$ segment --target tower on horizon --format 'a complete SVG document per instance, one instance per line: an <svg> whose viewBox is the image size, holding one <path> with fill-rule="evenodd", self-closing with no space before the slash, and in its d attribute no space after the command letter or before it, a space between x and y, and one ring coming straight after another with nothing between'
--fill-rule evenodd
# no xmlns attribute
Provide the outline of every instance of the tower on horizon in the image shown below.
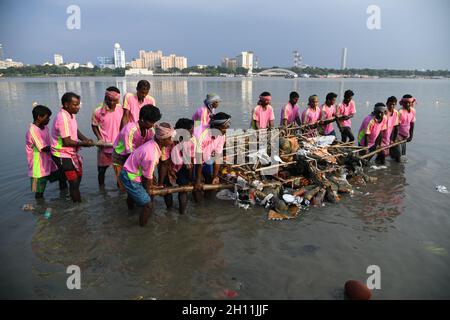
<svg viewBox="0 0 450 320"><path fill-rule="evenodd" d="M341 70L345 70L347 67L347 49L346 47L342 49L341 66Z"/></svg>
<svg viewBox="0 0 450 320"><path fill-rule="evenodd" d="M126 66L125 58L125 54L124 50L122 50L119 43L115 43L114 48L114 62L115 68L125 68Z"/></svg>
<svg viewBox="0 0 450 320"><path fill-rule="evenodd" d="M296 68L300 68L301 66L302 58L298 50L294 50L296 51L293 51L293 67Z"/></svg>

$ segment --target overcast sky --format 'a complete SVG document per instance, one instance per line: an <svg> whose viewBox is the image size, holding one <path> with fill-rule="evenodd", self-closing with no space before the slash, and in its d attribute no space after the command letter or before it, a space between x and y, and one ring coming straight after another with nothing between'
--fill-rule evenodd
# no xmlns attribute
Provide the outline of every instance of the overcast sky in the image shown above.
<svg viewBox="0 0 450 320"><path fill-rule="evenodd" d="M259 57L260 66L292 66L292 50L297 49L301 52L304 63L314 66L339 68L342 47L348 47L348 67L361 68L422 69L450 69L450 18L450 0L335 0L331 1L265 0L153 0L144 1L126 0L119 1L109 0L49 0L45 1L0 0L0 42L3 46L4 56L29 64L40 64L46 61L53 62L53 53L62 53L65 62L75 61L84 63L88 61L96 62L96 56L112 56L114 42L119 42L126 53L126 60L130 61L137 56L140 49L151 50L162 49L164 54L174 53L187 56L189 65L202 64L219 64L222 57L235 57L240 51L251 50ZM74 4L81 8L81 30L70 30L66 27L67 7ZM368 30L366 23L369 16L366 12L369 5L379 5L381 16L381 30Z"/></svg>

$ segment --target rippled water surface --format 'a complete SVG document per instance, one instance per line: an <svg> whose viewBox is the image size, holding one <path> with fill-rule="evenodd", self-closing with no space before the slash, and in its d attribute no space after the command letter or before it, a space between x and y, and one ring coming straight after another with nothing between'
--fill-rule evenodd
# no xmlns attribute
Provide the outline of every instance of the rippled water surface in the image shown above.
<svg viewBox="0 0 450 320"><path fill-rule="evenodd" d="M75 206L52 184L47 187L45 203L36 203L29 188L24 147L24 135L31 120L31 106L34 101L48 105L55 115L59 107L59 98L66 91L76 91L82 95L82 108L78 116L80 130L93 138L90 126L91 111L102 98L106 86L117 85L122 91L135 89L137 79L109 78L49 78L43 79L0 79L0 138L2 149L0 160L0 298L58 299L62 298L163 299L207 299L224 298L224 289L236 291L239 299L343 299L342 287L347 279L366 280L368 265L378 265L381 269L381 289L373 292L374 299L450 298L450 194L437 193L435 185L446 185L450 190L450 80L368 80L170 78L151 78L151 91L163 113L163 119L172 122L183 116L190 117L207 92L216 92L224 99L220 109L232 115L233 127L246 128L249 121L249 113L261 91L271 91L278 123L281 106L291 90L299 90L302 102L311 94L318 94L322 101L327 92L333 91L341 96L344 90L353 89L358 113L352 123L356 132L362 120L371 110L373 104L392 95L414 94L418 99L416 131L413 142L408 145L407 161L399 164L388 162L386 170L368 171L379 179L376 183L359 189L357 194L321 208L311 208L293 221L268 221L266 212L260 208L245 211L228 202L213 198L198 206L190 202L188 215L180 216L176 207L167 211L161 198L157 198L157 213L145 228L138 227L138 213L128 211L122 194L115 189L112 171L108 171L106 191L98 191L96 173L96 156L94 150L81 150L86 162L81 190L84 202ZM66 286L66 267L73 264L81 267L82 290L68 290ZM22 205L32 203L37 208L32 212L22 211ZM48 206L53 209L51 218L47 221L42 214Z"/></svg>

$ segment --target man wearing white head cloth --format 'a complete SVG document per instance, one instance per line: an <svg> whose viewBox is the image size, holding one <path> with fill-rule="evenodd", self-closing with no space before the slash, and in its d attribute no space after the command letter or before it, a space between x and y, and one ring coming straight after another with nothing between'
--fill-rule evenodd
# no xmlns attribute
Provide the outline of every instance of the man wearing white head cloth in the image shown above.
<svg viewBox="0 0 450 320"><path fill-rule="evenodd" d="M210 121L210 117L215 114L215 110L219 105L222 100L217 94L213 93L208 93L203 105L196 110L191 119L194 121L194 126L196 127L201 125L204 129L205 128L209 127Z"/></svg>
<svg viewBox="0 0 450 320"><path fill-rule="evenodd" d="M153 179L154 174L161 157L161 148L172 146L172 138L174 134L174 130L169 123L161 123L155 126L155 138L145 143L135 150L131 154L127 159L120 174L120 179L128 195L127 204L130 209L135 203L142 208L139 219L139 224L144 227L147 223L148 219L153 211L154 206L150 195L153 188L160 188L163 186L154 186Z"/></svg>

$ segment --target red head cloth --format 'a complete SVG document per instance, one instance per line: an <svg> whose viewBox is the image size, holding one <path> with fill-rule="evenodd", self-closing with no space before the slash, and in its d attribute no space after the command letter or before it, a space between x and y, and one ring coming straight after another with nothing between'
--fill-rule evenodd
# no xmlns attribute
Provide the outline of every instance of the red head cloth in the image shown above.
<svg viewBox="0 0 450 320"><path fill-rule="evenodd" d="M155 137L160 140L163 139L165 139L173 136L175 132L171 125L168 123L163 123L155 125Z"/></svg>
<svg viewBox="0 0 450 320"><path fill-rule="evenodd" d="M402 104L405 102L410 102L412 106L413 105L416 103L416 99L413 97L411 98L402 98L400 101L401 105Z"/></svg>
<svg viewBox="0 0 450 320"><path fill-rule="evenodd" d="M119 101L120 99L120 93L118 93L114 91L105 91L105 96L112 100L118 99Z"/></svg>
<svg viewBox="0 0 450 320"><path fill-rule="evenodd" d="M271 96L259 96L260 101L263 102L270 103L271 101Z"/></svg>

